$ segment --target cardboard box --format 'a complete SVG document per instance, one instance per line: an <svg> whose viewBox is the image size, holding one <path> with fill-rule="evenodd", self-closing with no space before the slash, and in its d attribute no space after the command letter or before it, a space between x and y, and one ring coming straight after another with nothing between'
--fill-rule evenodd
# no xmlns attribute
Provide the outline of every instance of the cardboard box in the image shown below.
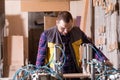
<svg viewBox="0 0 120 80"><path fill-rule="evenodd" d="M24 63L24 51L23 40L23 36L8 36L10 37L5 37L4 40L4 50L3 59L4 57L3 62L5 65L23 65Z"/></svg>
<svg viewBox="0 0 120 80"><path fill-rule="evenodd" d="M4 65L3 72L3 77L6 77L13 78L15 74L22 66L23 65Z"/></svg>
<svg viewBox="0 0 120 80"><path fill-rule="evenodd" d="M48 29L56 25L56 17L44 16L44 30Z"/></svg>
<svg viewBox="0 0 120 80"><path fill-rule="evenodd" d="M21 0L21 11L30 12L34 12L47 11L67 11L65 10L69 11L70 9L70 1L68 0Z"/></svg>

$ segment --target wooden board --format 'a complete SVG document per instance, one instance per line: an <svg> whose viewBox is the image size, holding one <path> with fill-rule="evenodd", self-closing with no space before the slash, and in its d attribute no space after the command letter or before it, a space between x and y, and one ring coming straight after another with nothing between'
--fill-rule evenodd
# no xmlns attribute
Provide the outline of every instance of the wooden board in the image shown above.
<svg viewBox="0 0 120 80"><path fill-rule="evenodd" d="M62 0L47 1L33 0L21 0L21 11L28 12L34 12L47 11L64 11L68 10L66 11L70 10L70 1L68 0L64 0L60 1Z"/></svg>
<svg viewBox="0 0 120 80"><path fill-rule="evenodd" d="M73 73L69 74L63 74L63 77L66 78L81 78L90 77L90 74L77 73Z"/></svg>
<svg viewBox="0 0 120 80"><path fill-rule="evenodd" d="M88 12L88 8L89 4L88 5L89 1L90 0L84 0L84 1L83 14L82 15L80 27L83 32L87 31L86 30L86 24Z"/></svg>

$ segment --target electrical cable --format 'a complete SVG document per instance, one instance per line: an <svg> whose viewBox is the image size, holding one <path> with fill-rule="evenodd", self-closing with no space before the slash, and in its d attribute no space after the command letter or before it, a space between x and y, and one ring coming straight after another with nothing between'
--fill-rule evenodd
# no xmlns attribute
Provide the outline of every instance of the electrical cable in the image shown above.
<svg viewBox="0 0 120 80"><path fill-rule="evenodd" d="M50 65L53 62L53 57L55 53L53 53L51 60L46 65L43 66L37 67L35 65L29 64L27 66L24 66L16 71L15 75L13 76L13 80L26 80L29 75L35 74L36 72L39 72L40 70L44 70L48 74L56 76L59 80L62 80L62 77L59 74L54 71L53 71L53 69L48 67L48 65ZM66 60L66 58L64 51L61 47L57 46L57 48L59 48L62 51L62 54L63 54L63 62L61 66L59 66L57 65L59 67L59 69L61 69L65 63ZM21 78L18 79L16 79L17 77L21 72L23 72ZM56 65L56 64L55 65Z"/></svg>
<svg viewBox="0 0 120 80"><path fill-rule="evenodd" d="M89 43L89 45L87 46L89 46L96 52L99 57L101 57L101 56L97 50L98 49L95 49L93 45Z"/></svg>
<svg viewBox="0 0 120 80"><path fill-rule="evenodd" d="M61 67L60 67L61 69L64 65L66 60L66 57L64 51L60 46L55 46L58 47L62 52L63 56L64 60L63 58L63 63Z"/></svg>

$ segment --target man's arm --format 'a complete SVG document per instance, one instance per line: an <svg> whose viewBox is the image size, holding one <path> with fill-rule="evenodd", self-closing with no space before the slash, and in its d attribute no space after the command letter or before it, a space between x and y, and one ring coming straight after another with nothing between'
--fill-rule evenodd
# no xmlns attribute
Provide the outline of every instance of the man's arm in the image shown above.
<svg viewBox="0 0 120 80"><path fill-rule="evenodd" d="M39 67L44 65L45 61L46 54L47 48L47 39L45 34L44 31L41 35L39 42L38 50L36 62L36 66Z"/></svg>

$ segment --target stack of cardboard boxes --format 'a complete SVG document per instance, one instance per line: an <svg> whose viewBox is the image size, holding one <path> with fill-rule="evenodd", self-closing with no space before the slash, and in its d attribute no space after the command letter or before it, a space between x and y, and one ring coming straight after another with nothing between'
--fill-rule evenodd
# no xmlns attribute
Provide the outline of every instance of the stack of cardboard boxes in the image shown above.
<svg viewBox="0 0 120 80"><path fill-rule="evenodd" d="M7 36L9 37L5 37L4 40L4 52L3 59L4 57L3 62L4 63L3 66L4 66L3 75L5 77L13 77L16 71L24 65L24 50L23 43L24 45L23 40L23 36Z"/></svg>

